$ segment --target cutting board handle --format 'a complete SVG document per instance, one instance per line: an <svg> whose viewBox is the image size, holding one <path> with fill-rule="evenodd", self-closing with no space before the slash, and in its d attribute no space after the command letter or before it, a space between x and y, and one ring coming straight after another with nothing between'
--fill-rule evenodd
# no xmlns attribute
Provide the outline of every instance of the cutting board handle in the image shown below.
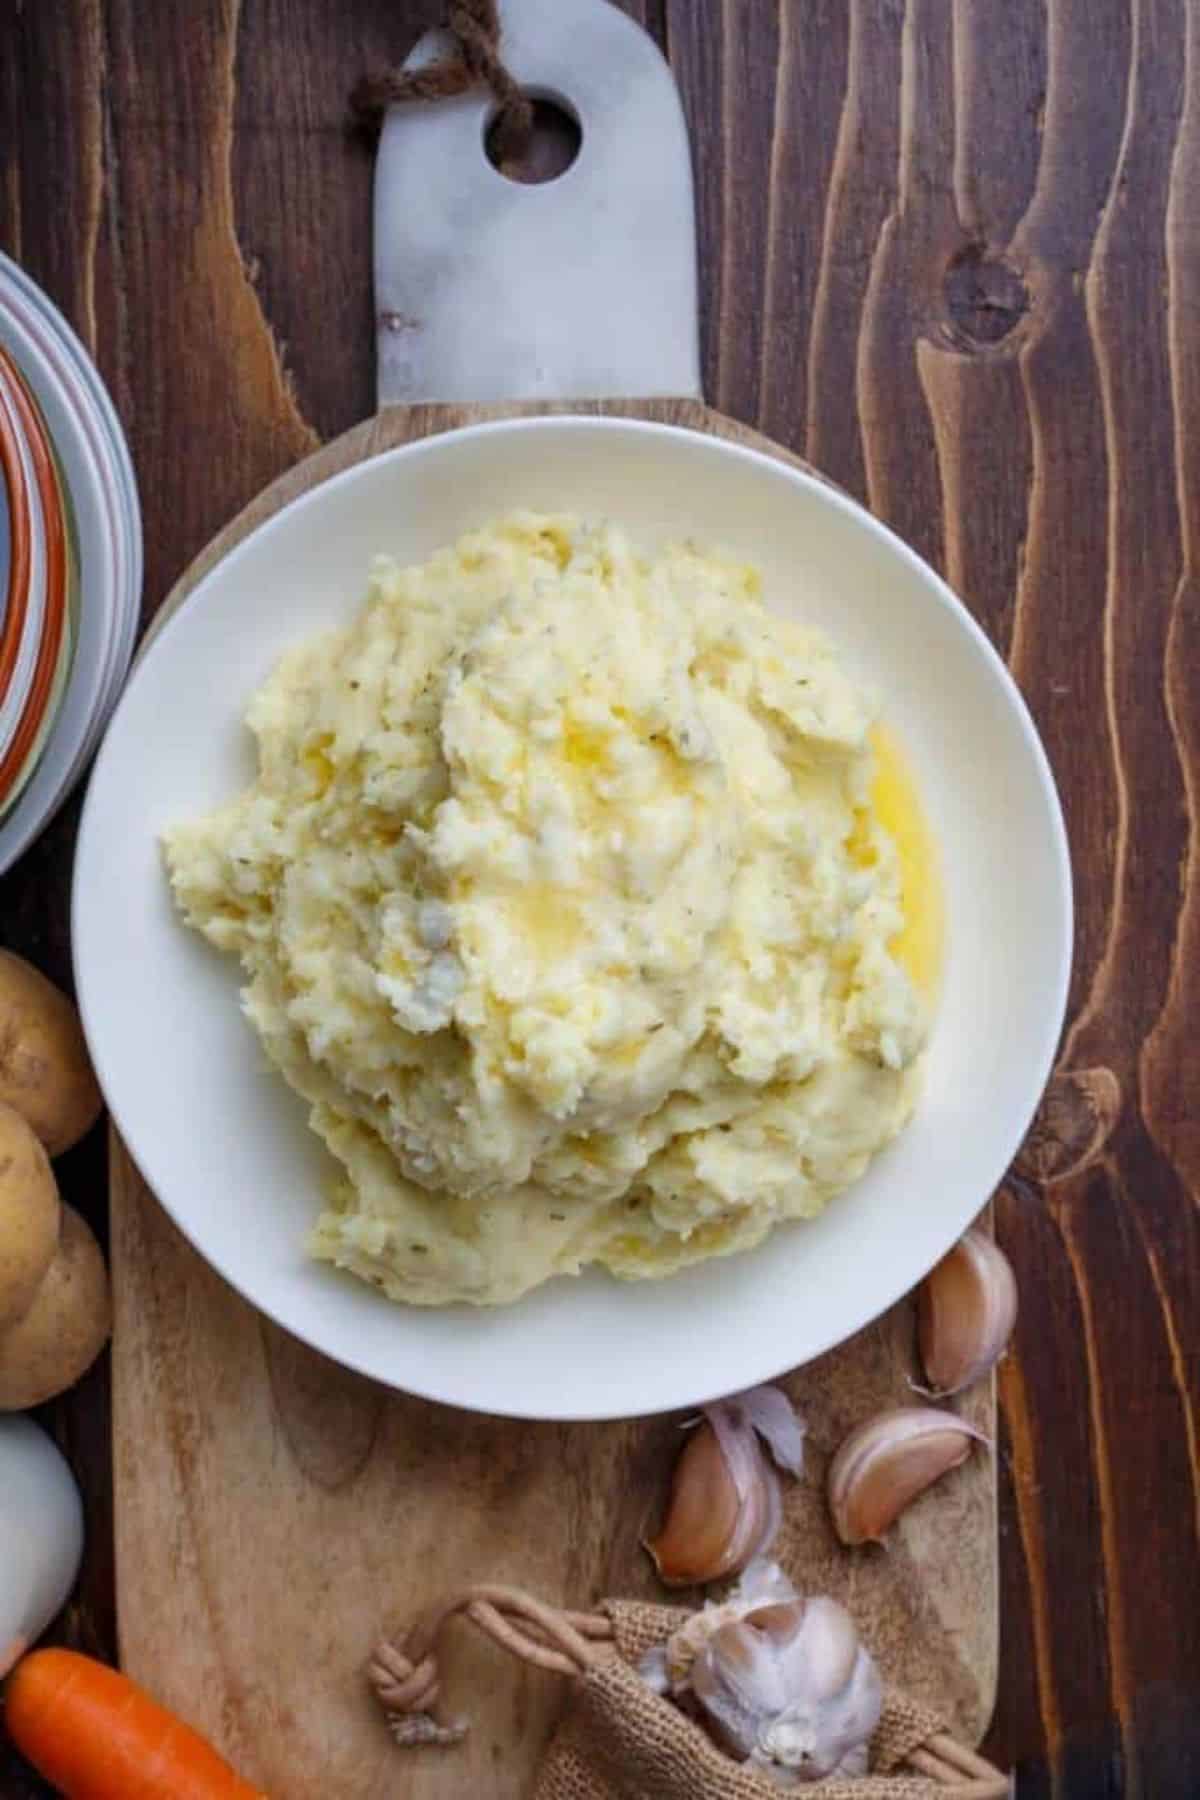
<svg viewBox="0 0 1200 1800"><path fill-rule="evenodd" d="M582 138L576 159L554 180L532 186L509 179L489 162L484 141L497 104L485 89L437 102L410 102L389 109L380 139L375 181L374 252L379 406L425 402L493 403L511 400L700 395L694 200L687 129L674 77L651 37L607 0L500 0L501 45L506 67L527 94L552 101L577 120ZM447 54L447 35L432 31L419 42L405 66L419 67Z"/></svg>

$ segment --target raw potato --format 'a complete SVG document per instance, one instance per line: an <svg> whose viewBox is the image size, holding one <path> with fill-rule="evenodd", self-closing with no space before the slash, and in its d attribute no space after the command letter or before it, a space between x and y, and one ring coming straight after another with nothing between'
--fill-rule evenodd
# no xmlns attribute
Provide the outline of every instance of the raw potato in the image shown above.
<svg viewBox="0 0 1200 1800"><path fill-rule="evenodd" d="M0 1102L0 1338L30 1308L55 1256L59 1240L60 1208L57 1186L47 1155L34 1131L14 1109Z"/></svg>
<svg viewBox="0 0 1200 1800"><path fill-rule="evenodd" d="M0 1099L17 1110L31 1125L52 1157L58 1156L82 1138L101 1112L102 1101L75 1007L65 994L29 963L9 952L0 950Z"/></svg>
<svg viewBox="0 0 1200 1800"><path fill-rule="evenodd" d="M19 1410L38 1405L72 1385L94 1361L109 1336L111 1317L107 1274L100 1248L85 1221L69 1206L62 1203L60 1246L27 1312L0 1337L0 1410Z"/></svg>

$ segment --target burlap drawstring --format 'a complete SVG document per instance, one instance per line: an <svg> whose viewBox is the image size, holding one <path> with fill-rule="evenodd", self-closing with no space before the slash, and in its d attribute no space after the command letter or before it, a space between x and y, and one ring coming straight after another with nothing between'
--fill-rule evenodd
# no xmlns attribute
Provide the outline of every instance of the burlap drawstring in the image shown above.
<svg viewBox="0 0 1200 1800"><path fill-rule="evenodd" d="M378 1646L368 1667L368 1678L387 1714L393 1734L399 1743L456 1742L466 1733L465 1722L442 1723L435 1717L441 1688L433 1650L445 1623L460 1613L509 1653L532 1666L570 1676L581 1675L597 1661L593 1643L612 1643L613 1626L603 1615L571 1613L546 1605L518 1589L486 1584L467 1589L426 1613L409 1631L402 1646L386 1641Z"/></svg>
<svg viewBox="0 0 1200 1800"><path fill-rule="evenodd" d="M534 1800L626 1800L652 1792L663 1800L769 1800L781 1790L762 1775L725 1757L686 1714L651 1690L635 1671L643 1651L664 1640L688 1615L680 1609L627 1601L607 1601L594 1613L576 1613L549 1606L518 1589L483 1584L465 1590L424 1614L399 1642L382 1642L369 1663L368 1676L399 1745L454 1744L466 1734L466 1722L440 1718L441 1686L436 1653L443 1629L460 1614L519 1661L572 1679L577 1704L548 1751ZM872 1746L872 1774L859 1778L832 1777L814 1788L823 1800L1004 1800L1009 1783L994 1766L952 1737L929 1710L891 1691Z"/></svg>
<svg viewBox="0 0 1200 1800"><path fill-rule="evenodd" d="M533 123L533 107L503 63L499 51L500 29L496 0L450 0L443 28L456 40L457 55L418 69L390 68L364 75L353 91L350 102L358 122L377 131L388 106L414 100L435 100L455 97L480 84L489 87L500 108L492 129L492 143L499 161L520 156L528 145Z"/></svg>

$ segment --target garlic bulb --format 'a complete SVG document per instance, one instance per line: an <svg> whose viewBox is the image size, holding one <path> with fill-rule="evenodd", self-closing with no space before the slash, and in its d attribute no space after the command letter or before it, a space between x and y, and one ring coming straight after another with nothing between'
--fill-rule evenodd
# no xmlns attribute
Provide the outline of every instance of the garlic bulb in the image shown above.
<svg viewBox="0 0 1200 1800"><path fill-rule="evenodd" d="M772 1544L782 1515L779 1481L761 1446L765 1441L776 1465L798 1475L802 1466L804 1427L786 1395L775 1387L760 1387L710 1405L681 1452L675 1468L666 1520L658 1536L645 1543L666 1585L704 1584L737 1573Z"/></svg>
<svg viewBox="0 0 1200 1800"><path fill-rule="evenodd" d="M847 1546L881 1539L903 1510L934 1481L966 1460L975 1441L987 1443L985 1436L954 1413L930 1407L899 1408L877 1415L852 1431L832 1459L827 1478L828 1501L836 1533Z"/></svg>
<svg viewBox="0 0 1200 1800"><path fill-rule="evenodd" d="M640 1666L641 1674L657 1692L679 1696L689 1691L693 1664L711 1636L724 1624L736 1621L755 1609L795 1598L795 1589L777 1563L760 1556L751 1562L727 1597L719 1602L709 1601L698 1611L690 1613L663 1646L647 1653Z"/></svg>
<svg viewBox="0 0 1200 1800"><path fill-rule="evenodd" d="M922 1283L918 1293L918 1338L922 1363L933 1396L942 1398L959 1392L987 1373L1003 1353L1016 1322L1017 1290L1011 1264L991 1237L974 1228L956 1244Z"/></svg>
<svg viewBox="0 0 1200 1800"><path fill-rule="evenodd" d="M686 1676L668 1684L672 1693L691 1692L715 1738L732 1756L762 1769L782 1786L816 1782L832 1774L857 1775L866 1771L869 1740L880 1718L883 1685L871 1657L860 1642L851 1617L838 1603L825 1597L801 1598L776 1566L759 1560L747 1572L746 1581L724 1606L707 1608L688 1624L708 1620L708 1629L694 1633L698 1641ZM662 1692L661 1665L650 1658L642 1670ZM673 1640L666 1648L666 1662L671 1663Z"/></svg>

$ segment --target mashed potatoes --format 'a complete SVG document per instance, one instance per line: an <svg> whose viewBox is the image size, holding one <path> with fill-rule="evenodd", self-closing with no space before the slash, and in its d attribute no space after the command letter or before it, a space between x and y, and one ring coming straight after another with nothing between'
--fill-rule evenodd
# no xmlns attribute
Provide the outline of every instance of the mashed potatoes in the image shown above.
<svg viewBox="0 0 1200 1800"><path fill-rule="evenodd" d="M261 769L250 789L211 817L172 829L165 844L174 893L187 921L244 965L244 1010L343 1171L310 1247L403 1301L507 1303L552 1276L599 1262L622 1276L649 1276L758 1242L780 1220L815 1215L904 1124L913 1106L926 1010L904 956L901 858L871 799L878 768L870 705L821 638L765 610L755 570L684 544L646 558L614 527L520 514L493 523L416 568L378 560L357 622L289 654L249 707Z"/></svg>

